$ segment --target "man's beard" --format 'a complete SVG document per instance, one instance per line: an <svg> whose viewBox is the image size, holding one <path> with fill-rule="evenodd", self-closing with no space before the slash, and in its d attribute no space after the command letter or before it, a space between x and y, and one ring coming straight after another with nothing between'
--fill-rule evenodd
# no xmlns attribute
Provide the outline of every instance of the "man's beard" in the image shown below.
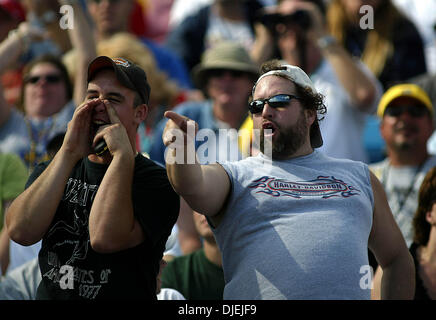
<svg viewBox="0 0 436 320"><path fill-rule="evenodd" d="M280 128L276 123L276 131L280 131L274 142L272 138L265 138L264 134L264 130L262 127L260 134L260 148L261 152L267 155L269 150L271 150L272 159L277 160L282 160L290 158L304 143L309 129L305 121L304 112L302 112L299 117L296 124L290 127L286 128ZM271 142L272 144L272 150L271 147Z"/></svg>

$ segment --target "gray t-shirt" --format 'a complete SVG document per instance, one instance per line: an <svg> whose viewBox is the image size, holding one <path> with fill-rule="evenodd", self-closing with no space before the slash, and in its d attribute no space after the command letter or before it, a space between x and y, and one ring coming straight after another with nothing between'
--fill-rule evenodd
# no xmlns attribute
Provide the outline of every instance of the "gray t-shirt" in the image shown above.
<svg viewBox="0 0 436 320"><path fill-rule="evenodd" d="M272 163L262 154L236 162L221 164L230 177L232 188L222 220L217 228L213 229L223 257L223 266L226 284L223 299L370 299L370 291L367 286L362 286L362 271L368 267L368 240L372 225L373 197L368 168L364 163L327 157L319 151L315 151L309 155L285 161L276 161Z"/></svg>

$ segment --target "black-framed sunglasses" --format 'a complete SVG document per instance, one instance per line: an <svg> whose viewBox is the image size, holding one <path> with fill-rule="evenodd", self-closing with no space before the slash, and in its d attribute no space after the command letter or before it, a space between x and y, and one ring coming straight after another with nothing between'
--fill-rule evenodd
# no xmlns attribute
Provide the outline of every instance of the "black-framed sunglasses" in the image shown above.
<svg viewBox="0 0 436 320"><path fill-rule="evenodd" d="M385 109L384 115L387 115L393 117L397 117L406 112L411 116L415 118L419 118L424 116L427 112L427 110L425 106L417 105L399 105L395 106L391 106Z"/></svg>
<svg viewBox="0 0 436 320"><path fill-rule="evenodd" d="M52 74L47 74L49 75L37 76L30 76L25 79L25 82L28 83L34 84L38 83L40 79L44 79L47 83L52 84L58 83L61 79L61 77L60 75Z"/></svg>
<svg viewBox="0 0 436 320"><path fill-rule="evenodd" d="M254 100L250 102L248 107L250 112L253 114L256 114L262 112L264 107L265 103L268 103L270 107L275 108L284 107L288 105L293 99L300 99L300 98L294 95L284 94L279 94L266 99L264 99Z"/></svg>
<svg viewBox="0 0 436 320"><path fill-rule="evenodd" d="M229 74L231 77L235 78L239 78L246 74L246 72L238 70L226 69L212 69L208 71L207 74L210 77L221 77L225 75L225 74Z"/></svg>

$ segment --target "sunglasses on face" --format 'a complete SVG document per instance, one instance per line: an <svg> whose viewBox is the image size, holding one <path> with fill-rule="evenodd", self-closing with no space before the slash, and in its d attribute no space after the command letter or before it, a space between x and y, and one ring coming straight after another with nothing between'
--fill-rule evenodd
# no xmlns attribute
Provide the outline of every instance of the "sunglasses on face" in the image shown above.
<svg viewBox="0 0 436 320"><path fill-rule="evenodd" d="M393 117L397 117L401 115L405 112L406 112L411 116L415 118L419 118L424 116L427 112L427 110L424 106L410 105L397 105L399 106L394 106L388 107L385 111L384 115L387 115Z"/></svg>
<svg viewBox="0 0 436 320"><path fill-rule="evenodd" d="M220 69L213 69L208 72L209 77L221 77L227 74L229 74L231 77L236 78L242 77L245 73L246 72L236 70Z"/></svg>
<svg viewBox="0 0 436 320"><path fill-rule="evenodd" d="M255 100L249 103L249 111L253 114L259 113L262 112L264 107L265 103L268 103L269 106L273 108L285 107L286 106L294 99L299 99L299 97L292 95L284 94L280 94L271 97L267 99L263 99Z"/></svg>
<svg viewBox="0 0 436 320"><path fill-rule="evenodd" d="M35 84L39 82L41 80L39 79L44 79L47 83L52 84L58 83L61 79L62 78L58 75L54 74L47 74L49 75L37 76L29 76L25 81L26 83Z"/></svg>

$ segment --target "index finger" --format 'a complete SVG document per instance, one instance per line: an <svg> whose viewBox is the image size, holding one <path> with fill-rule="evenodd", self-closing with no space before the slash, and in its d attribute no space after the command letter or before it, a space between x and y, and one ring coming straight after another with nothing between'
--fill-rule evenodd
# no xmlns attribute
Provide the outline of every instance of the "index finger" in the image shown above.
<svg viewBox="0 0 436 320"><path fill-rule="evenodd" d="M115 110L110 102L106 100L104 100L103 103L105 105L109 118L112 124L117 123L121 124L121 122L117 114L116 110Z"/></svg>
<svg viewBox="0 0 436 320"><path fill-rule="evenodd" d="M187 122L188 118L184 116L180 115L175 112L171 111L166 111L164 114L164 116L170 120L172 120L180 129L185 130L186 130L187 126Z"/></svg>

